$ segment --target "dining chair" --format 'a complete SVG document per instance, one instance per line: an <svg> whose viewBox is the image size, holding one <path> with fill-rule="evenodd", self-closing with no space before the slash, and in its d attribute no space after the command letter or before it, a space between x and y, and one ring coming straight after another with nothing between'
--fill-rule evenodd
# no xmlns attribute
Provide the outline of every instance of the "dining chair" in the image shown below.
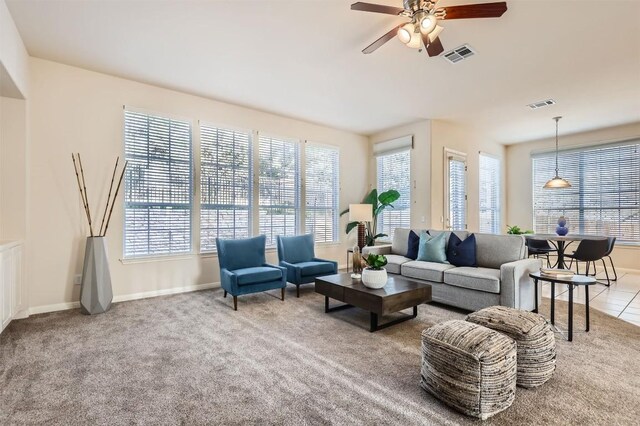
<svg viewBox="0 0 640 426"><path fill-rule="evenodd" d="M547 240L540 239L526 238L526 244L528 249L528 253L529 257L533 256L536 258L540 258L540 256L546 257L547 265L551 269L550 257L548 256L552 253L557 253L557 249L552 247Z"/></svg>
<svg viewBox="0 0 640 426"><path fill-rule="evenodd" d="M611 280L610 280L604 259L608 252L610 253L609 248L610 243L608 239L583 239L579 244L576 250L570 254L565 254L566 257L572 259L569 268L570 270L575 259L576 263L576 273L580 274L579 266L579 262L586 262L586 271L585 275L589 275L590 269L590 265L593 264L595 269L595 265L596 261L602 261L605 271L607 281L606 285L610 287Z"/></svg>

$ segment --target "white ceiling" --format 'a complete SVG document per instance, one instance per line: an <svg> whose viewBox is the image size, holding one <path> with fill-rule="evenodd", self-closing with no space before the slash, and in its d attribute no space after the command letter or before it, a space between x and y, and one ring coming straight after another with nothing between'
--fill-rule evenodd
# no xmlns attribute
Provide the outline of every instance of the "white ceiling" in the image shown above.
<svg viewBox="0 0 640 426"><path fill-rule="evenodd" d="M441 39L446 51L468 42L479 54L455 65L404 46L395 38L369 56L359 51L405 18L349 10L350 1L266 1L132 1L5 0L31 56L43 58L365 134L421 119L443 119L466 124L499 142L510 143L550 136L554 133L553 115L563 115L561 133L570 133L640 120L640 1L596 0L511 0L503 18L445 21ZM532 112L524 105L551 97L559 104ZM471 0L441 0L439 6L475 3ZM370 0L382 4L401 6L401 0Z"/></svg>

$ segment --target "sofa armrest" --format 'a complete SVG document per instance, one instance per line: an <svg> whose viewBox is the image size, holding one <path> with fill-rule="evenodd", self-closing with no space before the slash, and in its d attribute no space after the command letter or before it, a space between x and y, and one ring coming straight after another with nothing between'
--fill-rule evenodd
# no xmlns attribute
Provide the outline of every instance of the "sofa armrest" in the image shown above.
<svg viewBox="0 0 640 426"><path fill-rule="evenodd" d="M301 269L298 265L284 261L280 261L279 264L280 266L285 268L287 272L286 273L287 281L293 283L299 283L301 280Z"/></svg>
<svg viewBox="0 0 640 426"><path fill-rule="evenodd" d="M534 285L533 280L529 276L530 273L539 271L542 265L541 259L524 259L503 264L500 269L501 288L500 297L500 305L530 311L534 309L535 305L534 294ZM541 300L541 291L538 291L539 304Z"/></svg>
<svg viewBox="0 0 640 426"><path fill-rule="evenodd" d="M365 256L369 254L378 254L387 255L392 254L392 245L390 244L385 244L383 245L367 246L362 248L362 255Z"/></svg>

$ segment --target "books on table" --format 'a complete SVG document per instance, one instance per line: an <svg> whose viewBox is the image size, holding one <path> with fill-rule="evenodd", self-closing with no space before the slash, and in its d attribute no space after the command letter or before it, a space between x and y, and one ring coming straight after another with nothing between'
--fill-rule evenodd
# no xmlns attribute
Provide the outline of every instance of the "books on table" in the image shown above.
<svg viewBox="0 0 640 426"><path fill-rule="evenodd" d="M541 275L546 277L560 279L571 279L576 274L572 271L567 269L541 268L540 273Z"/></svg>

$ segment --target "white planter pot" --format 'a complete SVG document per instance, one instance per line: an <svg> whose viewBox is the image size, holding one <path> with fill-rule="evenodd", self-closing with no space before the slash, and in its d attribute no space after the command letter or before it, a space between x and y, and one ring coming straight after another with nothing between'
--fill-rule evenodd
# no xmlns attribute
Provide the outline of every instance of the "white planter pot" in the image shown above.
<svg viewBox="0 0 640 426"><path fill-rule="evenodd" d="M378 289L382 288L386 285L388 278L386 269L375 270L367 268L365 268L362 273L362 282L366 287L374 289Z"/></svg>

